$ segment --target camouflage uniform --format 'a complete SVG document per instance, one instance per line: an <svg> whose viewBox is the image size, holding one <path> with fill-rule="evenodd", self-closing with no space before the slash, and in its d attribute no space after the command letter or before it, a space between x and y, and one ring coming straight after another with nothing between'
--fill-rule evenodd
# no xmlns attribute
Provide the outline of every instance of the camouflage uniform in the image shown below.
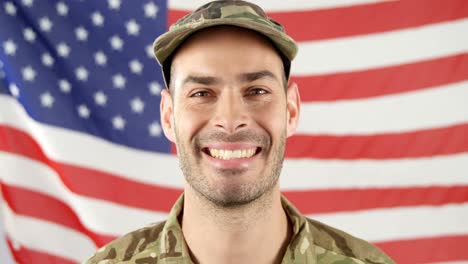
<svg viewBox="0 0 468 264"><path fill-rule="evenodd" d="M394 263L388 256L376 247L369 243L316 221L304 217L286 198L282 196L282 204L291 224L293 233L282 260L282 264L304 263L331 264L361 264L365 263L374 264L385 264ZM86 264L113 264L117 263L126 264L167 264L171 263L186 264L193 263L190 256L178 219L183 210L183 194L175 204L166 221L148 226L132 232L110 243L97 251L93 257L83 263Z"/></svg>

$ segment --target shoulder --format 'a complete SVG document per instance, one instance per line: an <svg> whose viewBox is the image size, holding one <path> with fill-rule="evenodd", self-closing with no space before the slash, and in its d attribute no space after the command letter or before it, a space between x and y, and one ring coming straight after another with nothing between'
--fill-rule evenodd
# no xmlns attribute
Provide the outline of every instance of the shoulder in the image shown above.
<svg viewBox="0 0 468 264"><path fill-rule="evenodd" d="M384 264L390 264L394 263L382 250L366 241L353 236L345 232L329 226L313 219L306 218L316 249L317 256L326 261L322 263L335 263L328 260L349 260L349 263L361 263Z"/></svg>
<svg viewBox="0 0 468 264"><path fill-rule="evenodd" d="M143 258L155 258L158 254L157 250L159 249L158 242L161 233L164 228L166 221L155 223L131 232L109 243L97 250L93 256L82 263L85 264L94 264L103 263L101 264L119 263L131 260L135 255L139 254Z"/></svg>

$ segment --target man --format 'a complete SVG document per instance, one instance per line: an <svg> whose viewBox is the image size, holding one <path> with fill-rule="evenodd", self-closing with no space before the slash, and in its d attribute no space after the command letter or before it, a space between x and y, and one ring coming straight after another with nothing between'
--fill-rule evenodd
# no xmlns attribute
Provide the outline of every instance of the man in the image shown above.
<svg viewBox="0 0 468 264"><path fill-rule="evenodd" d="M168 89L162 92L161 105L161 123L166 137L177 145L181 168L185 177L184 195L174 205L167 221L149 226L130 233L101 248L87 263L303 263L394 263L391 259L373 245L340 231L304 217L280 193L278 180L282 166L286 139L294 133L299 120L300 104L298 89L295 83L288 84L290 64L297 52L296 43L287 35L279 24L269 19L259 7L247 2L230 0L208 3L180 20L154 42L155 57L162 66Z"/></svg>

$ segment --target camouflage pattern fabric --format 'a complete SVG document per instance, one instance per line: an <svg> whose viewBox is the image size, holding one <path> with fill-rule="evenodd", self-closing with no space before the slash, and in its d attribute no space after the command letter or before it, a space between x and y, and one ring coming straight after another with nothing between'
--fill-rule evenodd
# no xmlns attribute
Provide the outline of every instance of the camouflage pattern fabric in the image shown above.
<svg viewBox="0 0 468 264"><path fill-rule="evenodd" d="M387 264L394 263L388 256L379 249L371 244L346 233L305 217L284 197L282 197L282 204L292 224L293 234L282 261L281 264L310 264ZM184 239L181 227L178 221L178 217L183 210L183 194L174 205L166 221L154 224L132 232L112 242L98 250L93 257L82 264L167 264L171 263L186 264L193 263L190 257L189 251Z"/></svg>
<svg viewBox="0 0 468 264"><path fill-rule="evenodd" d="M285 57L291 61L293 60L297 53L297 45L295 41L285 33L284 28L277 22L269 18L260 7L250 2L234 0L224 0L220 1L214 1L204 5L182 18L169 28L167 32L157 38L153 44L154 54L160 65L163 65L165 61L187 37L199 30L209 27L224 25L230 25L250 29L264 35L272 41L272 42Z"/></svg>

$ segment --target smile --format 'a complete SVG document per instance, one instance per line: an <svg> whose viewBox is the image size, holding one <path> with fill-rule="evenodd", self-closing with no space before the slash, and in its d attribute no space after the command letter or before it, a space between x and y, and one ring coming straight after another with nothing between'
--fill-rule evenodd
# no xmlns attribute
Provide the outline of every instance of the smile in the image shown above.
<svg viewBox="0 0 468 264"><path fill-rule="evenodd" d="M224 149L206 148L205 147L204 152L214 158L224 160L241 159L246 158L250 158L252 157L260 151L260 148L254 147L253 148L241 149Z"/></svg>

